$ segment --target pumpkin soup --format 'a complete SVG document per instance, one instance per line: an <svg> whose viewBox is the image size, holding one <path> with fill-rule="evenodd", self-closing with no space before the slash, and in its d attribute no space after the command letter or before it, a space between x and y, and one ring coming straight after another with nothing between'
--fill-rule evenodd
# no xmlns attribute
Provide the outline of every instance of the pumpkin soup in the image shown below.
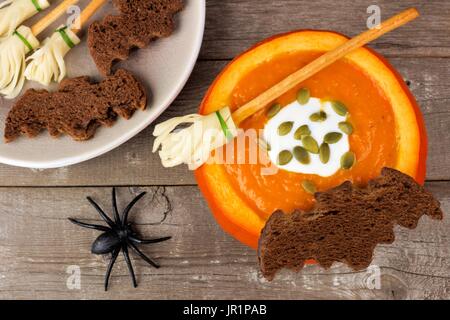
<svg viewBox="0 0 450 320"><path fill-rule="evenodd" d="M228 180L254 210L264 219L276 210L280 209L286 212L290 212L297 208L308 210L312 203L314 197L302 188L302 181L307 180L314 182L318 191L332 188L347 180L360 184L378 176L383 167L394 167L396 158L397 149L395 125L392 107L382 91L377 86L363 71L349 62L342 60L323 70L277 100L284 107L295 101L298 90L304 87L308 88L312 96L325 100L340 100L347 106L354 131L349 137L350 147L359 161L349 170L339 170L331 176L323 177L317 174L305 174L281 170L274 174L262 174L264 163L248 164L224 163ZM246 103L290 74L316 58L322 53L298 52L274 57L259 65L242 77L231 93L231 106L232 110ZM244 129L263 129L269 120L265 112L259 112L239 125Z"/></svg>
<svg viewBox="0 0 450 320"><path fill-rule="evenodd" d="M332 165L329 159L337 152L341 161L339 170L322 171L305 170L298 166L294 170L285 164L297 160L306 162L304 151L293 149L299 146L305 147L304 142L284 148L292 154L276 166L278 170L269 175L265 169L274 165L276 158L269 147L255 163L226 162L222 163L207 163L196 171L196 178L216 218L223 228L244 243L256 248L261 229L270 215L278 209L288 212L298 209L308 210L314 202L313 192L327 190L348 180L358 185L363 185L380 174L382 167L395 168L423 182L426 153L426 137L422 118L414 99L396 72L385 60L367 48L361 48L352 53L313 76L279 98L270 106L240 123L240 128L244 130L257 130L261 138L267 142L276 130L270 130L270 122L285 110L290 107L308 108L308 99L313 103L319 101L323 107L319 112L330 113L329 105L338 102L335 112L340 113L340 108L345 108L345 118L339 119L338 128L333 127L332 133L342 134L342 139L347 139L348 145L339 149L327 148L324 157L316 150L308 155L310 165L319 158L323 165ZM320 31L298 31L271 38L256 46L235 59L218 77L210 88L201 105L200 113L208 114L228 105L233 111L327 51L332 50L348 39L336 33ZM284 118L284 122L292 122L288 128L281 129L283 134L295 135L305 121L300 113L291 113L293 119ZM325 134L310 126L311 137L321 136L317 142L320 147ZM236 149L249 158L250 148L246 144L244 149Z"/></svg>

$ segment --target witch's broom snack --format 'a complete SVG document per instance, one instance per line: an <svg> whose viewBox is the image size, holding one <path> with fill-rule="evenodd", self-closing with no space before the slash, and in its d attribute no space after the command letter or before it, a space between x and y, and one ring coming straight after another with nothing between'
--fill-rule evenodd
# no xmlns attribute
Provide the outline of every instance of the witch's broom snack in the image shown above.
<svg viewBox="0 0 450 320"><path fill-rule="evenodd" d="M57 19L66 12L66 9L80 0L65 0L45 17L30 28L22 25L9 37L0 43L0 94L9 99L15 98L20 92L25 81L24 70L25 72L25 56L39 46L39 40L35 37L42 32Z"/></svg>
<svg viewBox="0 0 450 320"><path fill-rule="evenodd" d="M50 3L46 0L4 0L0 5L0 41L2 41L2 38L10 36L16 29L19 26L26 20L43 10L49 7Z"/></svg>
<svg viewBox="0 0 450 320"><path fill-rule="evenodd" d="M286 214L281 211L277 211L270 217L261 233L258 249L258 253L262 274L271 281L279 269L286 268L296 271L301 270L308 259L313 259L323 267L328 268L335 262L342 262L347 264L355 270L360 270L368 267L372 260L374 250L377 244L391 244L395 239L394 226L399 225L406 228L413 229L417 226L419 220L424 214L434 219L442 220L443 216L439 202L412 178L394 169L384 168L380 176L370 181L366 188L358 188L348 181L333 189L315 194L316 204L310 211L296 211Z"/></svg>
<svg viewBox="0 0 450 320"><path fill-rule="evenodd" d="M75 46L81 41L76 35L79 30L73 27L63 26L56 30L52 36L44 40L42 48L40 48L27 58L27 61L30 61L25 71L25 75L26 79L38 82L47 86L53 81L57 82L61 82L66 75L66 69L64 59L65 55ZM79 23L79 27L83 26L98 9L105 4L107 0L92 0L89 4L81 13Z"/></svg>
<svg viewBox="0 0 450 320"><path fill-rule="evenodd" d="M113 0L113 3L120 13L120 15L108 15L101 21L96 21L89 27L88 38L88 46L92 57L98 69L102 74L107 75L111 73L112 64L116 60L123 60L127 59L132 48L145 48L153 40L170 35L174 28L173 16L183 9L183 0Z"/></svg>
<svg viewBox="0 0 450 320"><path fill-rule="evenodd" d="M382 23L379 27L367 31L346 42L335 49L324 54L264 92L232 113L229 107L225 107L214 113L204 116L196 114L171 119L156 126L153 134L156 138L153 148L154 153L161 147L159 153L164 167L171 167L184 163L188 165L190 170L195 170L208 160L212 150L224 145L237 135L237 128L242 121L271 104L279 97L299 84L348 54L386 33L399 27L418 17L418 11L412 8L397 15ZM177 127L186 124L192 124L191 126L174 132Z"/></svg>

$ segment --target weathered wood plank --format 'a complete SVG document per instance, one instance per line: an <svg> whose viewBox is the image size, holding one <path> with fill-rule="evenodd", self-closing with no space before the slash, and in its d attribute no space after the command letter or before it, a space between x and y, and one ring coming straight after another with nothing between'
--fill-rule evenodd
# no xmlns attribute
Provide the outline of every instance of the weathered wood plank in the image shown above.
<svg viewBox="0 0 450 320"><path fill-rule="evenodd" d="M163 169L151 151L152 126L129 142L104 156L73 167L42 171L0 166L0 186L63 186L67 188L0 188L0 298L50 299L73 298L137 299L170 298L199 299L244 299L381 298L390 299L407 298L450 299L450 221L450 182L432 182L427 186L442 201L445 217L443 223L424 218L416 230L397 229L397 240L393 245L377 247L374 264L381 267L381 290L368 289L369 272L356 273L339 264L327 271L311 265L298 275L284 271L270 284L259 276L255 252L243 246L224 233L216 224L196 187L183 185L195 184L193 177L185 168ZM365 28L366 9L373 1L340 1L338 8L334 1L270 0L207 0L207 19L205 39L199 62L186 88L160 120L195 111L211 81L230 59L256 42L274 34L302 28L331 29L352 36ZM388 58L406 79L423 110L427 124L430 144L427 179L432 180L450 180L450 135L450 112L448 108L450 93L448 69L450 55L449 20L450 4L448 0L406 0L400 1L378 0L384 18L415 5L423 15L420 19L376 41L372 46ZM132 290L123 258L119 258L108 294L102 291L103 276L106 266L104 258L90 255L89 248L97 233L79 229L67 222L67 216L99 221L83 197L90 194L109 210L109 188L68 188L85 185L90 186L125 185L168 186L162 187L122 188L119 193L122 206L142 188L157 196L151 204L149 195L137 206L133 216L143 234L150 236L173 235L173 240L144 250L164 266L157 271L136 260L140 288ZM81 290L68 290L66 269L72 265L81 267ZM166 202L165 194L175 209L160 226L151 224L161 220Z"/></svg>
<svg viewBox="0 0 450 320"><path fill-rule="evenodd" d="M37 171L0 165L0 186L72 186L95 185L183 185L195 183L192 175L182 166L168 170L161 167L158 157L151 153L153 125L125 144L109 153L91 161L70 167L52 170ZM428 129L429 143L428 180L450 180L450 151L448 147L450 143L450 110L448 106L450 102L450 76L448 72L449 59L443 58L413 58L392 58L391 62L411 84L409 84L423 111ZM227 61L201 61L197 65L193 74L185 88L173 104L163 115L159 121L196 111L201 100L208 87L220 70L226 65Z"/></svg>
<svg viewBox="0 0 450 320"><path fill-rule="evenodd" d="M232 58L246 48L263 39L272 35L300 29L310 29L333 30L352 37L366 28L366 21L369 16L367 12L368 6L375 4L379 6L383 20L409 7L416 7L421 14L420 18L399 30L386 35L374 42L374 47L389 56L444 57L450 57L450 39L444 31L450 29L450 21L447 17L450 13L450 2L443 0L424 1L420 0L404 0L400 1L380 0L375 2L370 0L348 1L340 1L318 0L314 1L292 0L275 1L271 0L231 0L223 1L207 0L207 19L204 45L201 55L201 59L219 59Z"/></svg>
<svg viewBox="0 0 450 320"><path fill-rule="evenodd" d="M381 267L381 289L368 289L371 272L354 272L339 264L328 270L323 270L316 266L310 266L298 274L284 271L271 283L262 279L258 271L256 253L229 237L217 226L196 187L167 187L123 188L119 189L119 203L122 207L136 194L143 189L150 193L136 207L131 216L141 233L149 237L172 235L171 241L146 248L145 252L155 258L163 267L158 270L149 268L141 261L135 261L140 287L132 290L123 259L119 259L113 274L110 293L102 292L103 275L106 267L106 259L90 254L90 245L98 233L76 227L67 221L68 216L99 222L96 213L88 204L84 197L90 195L110 211L110 188L0 188L0 298L91 299L99 298L118 299L154 299L158 298L211 299L252 299L375 298L395 299L400 298L450 298L450 220L450 182L435 182L427 185L442 203L446 218L441 223L427 218L422 219L418 228L412 231L397 227L395 244L378 246L373 264ZM66 287L68 266L79 266L81 271L81 289L70 290ZM152 225L163 219L163 213L167 203L165 195L175 210L159 225Z"/></svg>

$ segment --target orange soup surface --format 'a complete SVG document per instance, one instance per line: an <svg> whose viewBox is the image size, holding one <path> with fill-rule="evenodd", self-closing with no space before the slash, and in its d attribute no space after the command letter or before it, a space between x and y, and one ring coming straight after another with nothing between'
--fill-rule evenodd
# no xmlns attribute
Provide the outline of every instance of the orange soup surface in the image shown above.
<svg viewBox="0 0 450 320"><path fill-rule="evenodd" d="M310 90L311 96L326 100L340 100L346 105L350 114L349 119L355 129L349 138L351 151L356 154L356 164L349 170L340 170L330 177L290 172L280 169L275 174L263 175L264 168L268 166L266 161L259 161L255 164L224 164L229 181L248 203L263 219L267 219L275 210L280 209L287 212L297 209L308 210L314 203L313 196L302 189L302 181L309 180L315 184L318 191L329 189L349 180L359 185L364 185L370 179L378 176L382 168L394 166L396 159L396 140L395 121L391 105L383 93L367 74L349 62L341 60L302 83L296 88L274 101L284 106L295 100L297 91L304 86ZM259 65L243 77L233 90L231 98L231 108L236 109L267 89L319 56L320 52L296 52L279 56ZM265 111L254 115L239 125L243 129L263 129L268 120Z"/></svg>

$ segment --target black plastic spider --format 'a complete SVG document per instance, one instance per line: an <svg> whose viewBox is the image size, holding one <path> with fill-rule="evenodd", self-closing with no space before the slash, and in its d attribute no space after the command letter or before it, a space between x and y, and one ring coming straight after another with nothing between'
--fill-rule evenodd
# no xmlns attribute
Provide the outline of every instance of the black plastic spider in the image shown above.
<svg viewBox="0 0 450 320"><path fill-rule="evenodd" d="M130 248L144 260L153 267L157 268L161 267L153 261L138 249L137 244L153 244L169 240L172 237L166 237L148 240L140 239L133 230L130 223L128 223L128 216L130 211L133 207L147 192L143 192L134 198L127 206L120 217L117 207L116 192L115 188L112 189L112 202L114 214L114 221L109 217L91 197L87 197L87 199L100 215L103 220L107 223L109 227L101 225L90 224L81 222L75 219L69 218L72 223L85 228L98 230L103 232L93 243L91 251L94 254L101 255L111 253L112 257L109 263L105 277L105 291L107 291L111 272L115 262L121 249L132 279L133 286L137 287L136 279L133 267L129 255L128 247Z"/></svg>

